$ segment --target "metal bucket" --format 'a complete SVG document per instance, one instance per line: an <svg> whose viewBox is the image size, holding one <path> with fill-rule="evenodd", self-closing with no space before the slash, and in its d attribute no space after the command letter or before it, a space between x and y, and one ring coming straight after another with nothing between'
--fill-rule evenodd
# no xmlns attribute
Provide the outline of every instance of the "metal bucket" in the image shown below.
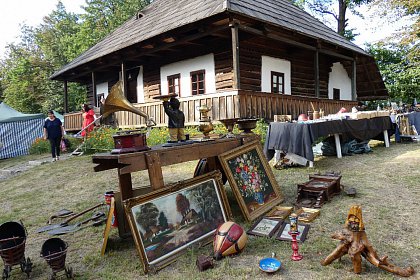
<svg viewBox="0 0 420 280"><path fill-rule="evenodd" d="M6 222L0 226L0 255L4 262L5 266L11 266L19 264L24 260L24 256L26 237L26 233L24 227L20 223L14 222Z"/></svg>
<svg viewBox="0 0 420 280"><path fill-rule="evenodd" d="M51 238L46 240L42 246L41 253L41 257L45 259L50 267L52 268L53 272L57 272L65 269L65 262L67 250L68 246L66 242L59 238Z"/></svg>

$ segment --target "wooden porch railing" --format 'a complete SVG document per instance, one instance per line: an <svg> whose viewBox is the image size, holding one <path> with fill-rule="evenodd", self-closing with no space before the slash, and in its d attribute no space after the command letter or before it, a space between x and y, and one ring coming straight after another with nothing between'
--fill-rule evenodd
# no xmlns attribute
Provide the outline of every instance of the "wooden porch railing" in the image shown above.
<svg viewBox="0 0 420 280"><path fill-rule="evenodd" d="M316 109L322 108L326 114L336 113L340 108L344 107L350 110L353 106L357 105L357 101L347 101L323 99L267 93L246 91L234 91L230 92L209 94L198 96L180 98L181 105L180 109L184 112L186 125L193 125L198 124L200 115L196 107L203 105L212 106L211 114L212 120L216 120L231 118L242 118L251 117L264 118L268 120L273 120L274 115L291 115L296 119L298 115L312 110L311 101ZM166 126L168 121L161 102L157 101L149 103L133 105L152 117L153 117L158 126ZM133 113L125 111L115 112L118 123L120 128L130 128L144 126L146 120L142 117ZM77 131L81 129L82 125L82 120L81 113L70 113L65 115L65 127L66 131Z"/></svg>

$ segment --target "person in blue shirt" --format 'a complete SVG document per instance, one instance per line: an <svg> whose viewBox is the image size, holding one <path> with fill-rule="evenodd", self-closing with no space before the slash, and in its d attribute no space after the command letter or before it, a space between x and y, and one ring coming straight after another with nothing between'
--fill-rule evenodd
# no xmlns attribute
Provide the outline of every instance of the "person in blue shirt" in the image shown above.
<svg viewBox="0 0 420 280"><path fill-rule="evenodd" d="M64 129L60 120L61 119L56 118L53 111L49 109L48 114L48 118L45 120L43 128L44 134L44 140L48 139L50 143L51 147L51 150L53 161L59 160L60 152L60 145L62 138L64 135Z"/></svg>

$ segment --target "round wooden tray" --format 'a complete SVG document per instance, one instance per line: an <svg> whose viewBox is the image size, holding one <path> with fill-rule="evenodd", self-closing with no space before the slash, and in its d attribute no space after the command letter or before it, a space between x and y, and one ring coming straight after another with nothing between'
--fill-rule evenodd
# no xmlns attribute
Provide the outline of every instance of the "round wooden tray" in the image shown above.
<svg viewBox="0 0 420 280"><path fill-rule="evenodd" d="M168 100L173 97L177 97L178 95L174 93L174 94L163 95L155 96L154 95L153 99L160 100Z"/></svg>

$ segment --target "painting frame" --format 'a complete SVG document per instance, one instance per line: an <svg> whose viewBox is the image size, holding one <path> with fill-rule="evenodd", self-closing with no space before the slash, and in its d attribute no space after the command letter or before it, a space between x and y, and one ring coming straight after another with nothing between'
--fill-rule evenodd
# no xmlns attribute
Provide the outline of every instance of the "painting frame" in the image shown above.
<svg viewBox="0 0 420 280"><path fill-rule="evenodd" d="M310 223L311 222L320 215L320 209L307 208L303 207L296 211L296 213L298 216L298 221L306 223Z"/></svg>
<svg viewBox="0 0 420 280"><path fill-rule="evenodd" d="M290 241L292 241L292 237L288 234L288 232L290 228L290 222L284 222L280 227L276 237L277 240ZM297 237L297 241L303 243L306 239L310 226L309 224L299 223L298 224L299 235Z"/></svg>
<svg viewBox="0 0 420 280"><path fill-rule="evenodd" d="M220 162L229 182L231 188L247 222L253 221L272 208L276 205L280 204L284 199L279 186L270 167L268 162L263 153L260 142L256 140L222 154L218 156Z"/></svg>
<svg viewBox="0 0 420 280"><path fill-rule="evenodd" d="M247 234L252 235L271 238L282 224L284 221L280 219L277 219L269 217L263 217L265 216L261 217L257 220L256 221L247 232ZM262 229L258 229L259 226L264 226L264 228ZM267 224L271 224L272 225L268 225L269 227L267 228Z"/></svg>
<svg viewBox="0 0 420 280"><path fill-rule="evenodd" d="M266 214L266 217L275 219L279 219L286 220L290 215L292 213L294 208L290 206L275 206L273 209Z"/></svg>
<svg viewBox="0 0 420 280"><path fill-rule="evenodd" d="M217 170L212 172L190 179L171 184L161 189L153 191L147 194L125 200L123 202L126 215L145 274L150 272L154 273L173 262L189 247L198 243L202 245L207 244L212 240L214 233L217 229L218 225L232 219L230 208L222 182L222 173ZM206 191L205 200L201 205L212 205L212 212L210 218L205 218L205 209L197 207L201 204L191 199L188 203L188 214L175 213L179 216L178 221L182 216L181 223L174 225L169 223L174 220L169 217L176 215L173 213L179 210L180 205L186 205L185 200L181 203L178 198L183 196L188 199L191 196L199 197L200 191ZM161 229L157 235L151 234L152 225L146 226L150 221L150 215L157 212L152 205L162 213L166 214L167 228ZM196 219L190 223L185 222L187 215L190 221ZM191 213L195 215L189 215Z"/></svg>

